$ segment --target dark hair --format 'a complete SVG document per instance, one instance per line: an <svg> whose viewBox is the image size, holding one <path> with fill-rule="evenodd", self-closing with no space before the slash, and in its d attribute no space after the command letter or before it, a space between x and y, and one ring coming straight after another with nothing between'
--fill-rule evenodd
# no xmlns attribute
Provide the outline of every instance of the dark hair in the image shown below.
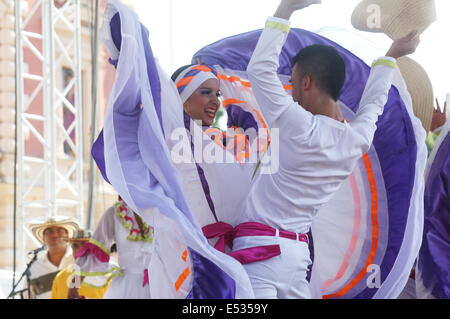
<svg viewBox="0 0 450 319"><path fill-rule="evenodd" d="M292 67L297 63L300 68L302 73L301 78L308 74L316 84L318 88L322 90L336 101L338 100L340 93L345 81L345 64L343 59L334 47L322 45L311 45L299 51L292 61Z"/></svg>
<svg viewBox="0 0 450 319"><path fill-rule="evenodd" d="M172 74L171 78L174 83L176 79L179 75L181 73L186 69L194 65L195 64L189 64L191 65L186 65L179 68Z"/></svg>

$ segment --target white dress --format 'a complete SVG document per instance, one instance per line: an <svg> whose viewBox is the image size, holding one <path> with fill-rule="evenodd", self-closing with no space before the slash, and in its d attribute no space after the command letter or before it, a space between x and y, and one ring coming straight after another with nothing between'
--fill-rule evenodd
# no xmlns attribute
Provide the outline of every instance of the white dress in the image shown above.
<svg viewBox="0 0 450 319"><path fill-rule="evenodd" d="M152 252L153 228L142 222L144 234L141 234L135 215L128 207L124 201L119 201L113 206L106 210L98 224L92 238L79 254L76 263L80 268L80 275L85 277L85 281L98 280L94 285L98 287L106 285L111 281L109 287L104 295L104 299L150 299L150 292L147 269L150 262ZM119 267L110 262L109 258L110 252L109 248L116 242Z"/></svg>

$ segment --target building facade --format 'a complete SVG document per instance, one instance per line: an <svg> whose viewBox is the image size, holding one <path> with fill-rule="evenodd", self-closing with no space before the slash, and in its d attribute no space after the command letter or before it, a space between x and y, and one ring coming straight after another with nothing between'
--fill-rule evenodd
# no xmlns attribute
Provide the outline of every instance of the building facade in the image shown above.
<svg viewBox="0 0 450 319"><path fill-rule="evenodd" d="M18 179L15 175L16 129L16 37L15 0L0 0L0 293L5 275L13 269L14 241L14 211L17 193ZM82 139L83 179L83 222L82 227L86 227L87 218L89 169L91 141L92 79L92 58L91 49L93 16L91 8L93 0L80 0L81 83L82 126L80 134ZM96 93L97 99L96 136L102 126L108 96L114 80L114 69L107 61L107 53L100 41L99 43ZM98 169L94 167L95 171L93 205L93 212L90 228L94 228L101 215L116 200L117 195L112 187L104 181ZM30 130L27 126L23 131L24 141L24 155L37 161L45 159L43 147L39 140L39 135L44 135L44 126L37 121ZM66 94L65 98L72 103L74 98L73 90L64 90L73 77L70 62L74 55L66 58L59 59L54 68L56 82ZM36 92L36 86L32 80L24 79L24 104L29 102L29 111L37 116L42 116L44 107L43 92ZM31 18L31 16L38 0L21 0L22 20L29 18L28 24L31 32L42 33L42 17L39 7ZM68 139L61 136L61 132L56 132L58 166L61 171L69 171L74 159ZM32 45L24 45L23 54L23 68L35 74L42 74L42 67L33 52L33 48L42 49L42 40L34 39ZM55 111L55 119L60 127L69 128L74 118L64 104ZM38 201L46 196L45 184L38 181L30 189L27 196ZM27 251L37 248L36 242L27 235L22 238L25 252L16 250L17 258L26 255ZM27 208L26 213L27 220L34 218L41 218L48 215L45 208ZM58 22L55 26L64 47L66 41L65 37L70 38L70 27ZM32 161L24 166L24 183L31 183L36 169ZM56 215L76 217L75 209L68 207L59 207ZM52 2L57 9L65 4L66 0L43 0ZM106 0L100 0L100 26L103 11L106 5ZM73 129L69 139L73 139L76 133ZM23 228L24 224L18 224L16 230ZM123 1L128 5L132 6L132 1ZM68 175L68 180L73 180L73 176ZM23 269L15 269L20 274ZM63 190L60 196L65 196ZM16 208L16 215L20 213ZM2 292L6 294L5 287ZM58 53L58 47L54 50Z"/></svg>

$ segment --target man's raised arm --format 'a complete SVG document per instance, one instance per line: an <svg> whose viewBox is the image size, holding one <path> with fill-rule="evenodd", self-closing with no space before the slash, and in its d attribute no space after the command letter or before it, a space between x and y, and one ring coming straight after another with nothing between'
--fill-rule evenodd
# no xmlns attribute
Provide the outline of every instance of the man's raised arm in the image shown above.
<svg viewBox="0 0 450 319"><path fill-rule="evenodd" d="M413 31L406 36L400 39L394 41L390 48L384 57L381 57L373 63L371 72L366 84L366 86L360 102L360 106L355 118L352 122L352 126L356 128L360 127L365 137L366 143L369 147L371 145L376 128L376 124L379 115L383 113L385 105L388 99L388 95L391 87L393 74L397 66L396 60L408 54L414 53L420 41L419 37L416 37L418 31Z"/></svg>
<svg viewBox="0 0 450 319"><path fill-rule="evenodd" d="M260 37L248 66L247 71L255 96L261 108L263 114L269 125L272 126L282 113L293 103L293 99L284 89L281 82L278 77L277 72L279 65L279 56L288 34L290 30L290 24L289 19L293 12L307 7L312 4L321 3L321 1L315 0L282 0L273 17L269 17L266 22L265 27ZM304 120L309 121L308 116Z"/></svg>

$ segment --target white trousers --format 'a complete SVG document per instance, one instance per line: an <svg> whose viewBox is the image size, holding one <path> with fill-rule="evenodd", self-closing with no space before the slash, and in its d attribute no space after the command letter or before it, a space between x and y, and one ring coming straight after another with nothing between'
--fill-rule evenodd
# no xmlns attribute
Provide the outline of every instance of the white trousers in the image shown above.
<svg viewBox="0 0 450 319"><path fill-rule="evenodd" d="M241 249L259 246L279 244L281 251L281 255L268 259L243 265L248 274L255 294L255 298L260 299L310 299L311 296L309 284L306 278L308 267L311 264L310 255L307 243L285 238L273 236L248 236L235 238L233 242L233 251Z"/></svg>

